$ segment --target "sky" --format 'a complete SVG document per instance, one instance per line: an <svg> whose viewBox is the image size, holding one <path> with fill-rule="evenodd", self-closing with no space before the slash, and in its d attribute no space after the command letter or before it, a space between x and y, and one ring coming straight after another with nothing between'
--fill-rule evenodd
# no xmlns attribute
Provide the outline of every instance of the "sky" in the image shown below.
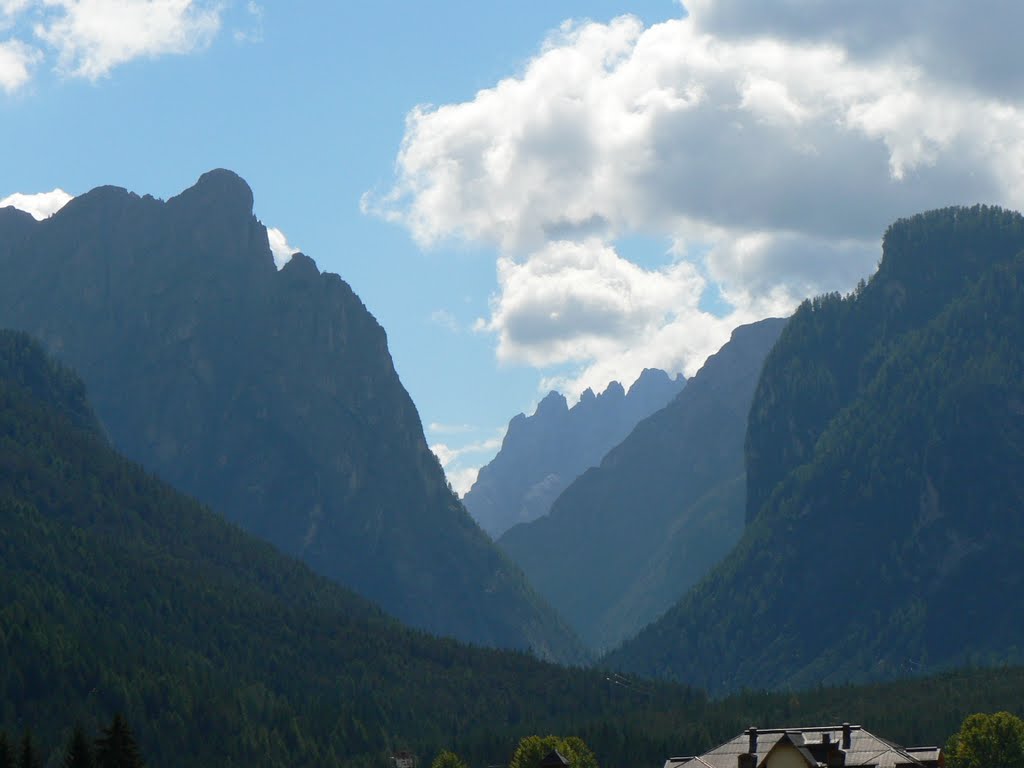
<svg viewBox="0 0 1024 768"><path fill-rule="evenodd" d="M349 282L387 331L395 366L419 409L425 431L457 490L466 491L478 467L494 455L508 420L556 387L573 399L588 386L600 392L612 378L629 385L646 366L692 375L738 324L790 313L803 298L826 291L848 291L877 267L884 228L895 219L933 207L981 202L1024 208L1024 63L1017 37L1024 21L1024 4L1011 0L903 0L688 0L583 0L314 2L307 0L0 0L0 201L47 216L72 196L106 183L167 199L213 168L229 167L248 181L279 258L298 248Z"/></svg>

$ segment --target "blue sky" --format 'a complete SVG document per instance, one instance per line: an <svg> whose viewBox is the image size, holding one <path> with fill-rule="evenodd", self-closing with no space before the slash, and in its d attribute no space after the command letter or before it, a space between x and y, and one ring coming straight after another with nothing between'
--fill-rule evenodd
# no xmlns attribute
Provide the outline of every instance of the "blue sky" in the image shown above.
<svg viewBox="0 0 1024 768"><path fill-rule="evenodd" d="M354 288L387 331L394 361L456 486L463 490L512 415L531 408L550 385L577 394L585 385L600 389L613 377L630 381L646 364L693 373L740 322L789 311L806 294L850 288L875 265L885 223L929 206L978 201L1020 206L1024 181L1019 53L1007 30L1019 29L1020 11L1006 6L984 24L954 3L907 2L902 16L881 3L780 1L769 14L759 2L693 0L687 13L672 0L527 2L312 2L156 0L0 0L0 198L61 188L74 195L104 183L169 198L214 166L239 172L254 189L256 215Z"/></svg>

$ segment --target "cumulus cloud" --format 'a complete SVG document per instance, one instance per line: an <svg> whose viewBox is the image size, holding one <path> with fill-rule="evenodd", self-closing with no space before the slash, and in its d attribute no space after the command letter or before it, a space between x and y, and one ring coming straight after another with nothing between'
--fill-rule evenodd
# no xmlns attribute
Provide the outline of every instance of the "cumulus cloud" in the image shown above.
<svg viewBox="0 0 1024 768"><path fill-rule="evenodd" d="M4 30L13 25L15 17L25 10L33 0L0 0L0 30Z"/></svg>
<svg viewBox="0 0 1024 768"><path fill-rule="evenodd" d="M266 227L268 240L275 264L278 270L283 268L299 250L288 243L287 239L282 230L272 227Z"/></svg>
<svg viewBox="0 0 1024 768"><path fill-rule="evenodd" d="M472 486L482 465L491 459L501 446L506 428L502 428L495 436L457 447L452 447L445 443L433 443L431 449L439 460L452 487L461 498Z"/></svg>
<svg viewBox="0 0 1024 768"><path fill-rule="evenodd" d="M217 0L0 0L0 30L10 33L10 39L0 42L0 88L10 93L30 82L35 66L49 57L57 71L64 75L95 80L109 75L114 68L135 59L156 57L167 54L183 54L206 48L220 30L225 4ZM262 34L262 8L251 2L247 8L256 25L250 35Z"/></svg>
<svg viewBox="0 0 1024 768"><path fill-rule="evenodd" d="M446 471L446 475L453 489L460 498L464 496L473 486L479 473L479 467Z"/></svg>
<svg viewBox="0 0 1024 768"><path fill-rule="evenodd" d="M1020 66L1019 30L1024 23L1024 7L1020 3L1003 0L979 4L930 0L903 0L898 4L852 0L776 0L770 4L736 0L686 0L686 6L704 31L717 37L732 38L772 37L807 42L829 39L861 59L899 58L913 60L939 78L998 96L1018 99L1024 76Z"/></svg>
<svg viewBox="0 0 1024 768"><path fill-rule="evenodd" d="M973 60L989 38L962 3L912 0L891 19L888 3L784 0L778 15L755 2L698 0L686 4L690 15L648 27L629 15L604 23L564 24L521 71L461 103L417 107L408 116L393 187L383 196L364 198L364 208L405 226L424 248L455 238L497 250L498 291L477 329L495 334L498 357L542 368L571 363L570 391L636 375L642 367L672 360L690 374L738 322L789 311L800 298L820 291L849 289L876 266L882 232L893 219L932 207L977 201L1024 205L1024 90L1004 84L992 67L977 65L967 75L947 62ZM659 267L640 267L617 253L615 242L633 234L672 238L676 246ZM1024 11L1005 3L985 11L985 29L1018 30ZM1009 32L997 32L994 52L1016 87L1017 43ZM710 293L723 298L715 312L702 309Z"/></svg>
<svg viewBox="0 0 1024 768"><path fill-rule="evenodd" d="M565 241L552 242L521 261L505 256L498 260L499 294L493 302L490 320L481 320L476 327L497 333L499 358L541 367L570 360L580 361L603 357L625 342L638 343L671 320L679 310L696 304L704 288L704 280L690 263L680 262L661 270L646 270L619 256L614 249L596 238L581 242Z"/></svg>
<svg viewBox="0 0 1024 768"><path fill-rule="evenodd" d="M60 13L41 22L35 27L35 34L58 52L58 69L65 73L94 80L107 75L114 67L140 57L153 57L168 53L182 54L207 46L219 29L221 11L218 5L205 5L189 0L44 0L44 6L59 9Z"/></svg>
<svg viewBox="0 0 1024 768"><path fill-rule="evenodd" d="M37 221L47 218L61 209L74 197L61 189L57 188L49 192L33 194L15 193L0 199L0 208L13 207L31 214Z"/></svg>
<svg viewBox="0 0 1024 768"><path fill-rule="evenodd" d="M0 43L0 89L8 93L16 91L28 82L31 78L33 68L41 58L41 53L30 46L18 40L11 39Z"/></svg>

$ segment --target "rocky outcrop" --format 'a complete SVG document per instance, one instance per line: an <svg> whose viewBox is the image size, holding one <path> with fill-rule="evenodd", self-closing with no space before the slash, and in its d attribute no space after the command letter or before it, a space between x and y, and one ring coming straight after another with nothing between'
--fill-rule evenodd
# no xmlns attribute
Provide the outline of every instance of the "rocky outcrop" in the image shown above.
<svg viewBox="0 0 1024 768"><path fill-rule="evenodd" d="M495 548L448 489L442 469L427 446L416 409L393 368L384 331L348 285L337 275L321 274L312 259L298 253L281 271L275 269L264 226L252 215L252 191L238 175L222 169L205 174L196 185L165 202L104 186L73 200L58 213L40 223L0 210L0 325L28 331L82 375L103 426L118 449L235 522L373 600L408 624L482 644L529 649L551 658L575 658L578 646L554 614L527 586L519 570Z"/></svg>
<svg viewBox="0 0 1024 768"><path fill-rule="evenodd" d="M602 393L597 395L589 388L571 409L562 394L552 391L542 400L532 416L518 415L510 422L500 451L491 462L482 468L476 481L463 500L468 510L486 531L496 538L516 524L532 521L546 514L560 493L587 469L598 465L606 453L625 438L638 422L665 405L682 390L686 380L680 375L672 378L662 370L645 369L627 393L619 382L612 381Z"/></svg>

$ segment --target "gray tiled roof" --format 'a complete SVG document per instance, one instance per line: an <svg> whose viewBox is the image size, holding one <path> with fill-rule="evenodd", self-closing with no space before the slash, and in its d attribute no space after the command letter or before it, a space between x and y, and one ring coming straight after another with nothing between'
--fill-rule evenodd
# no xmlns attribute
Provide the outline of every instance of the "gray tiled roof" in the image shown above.
<svg viewBox="0 0 1024 768"><path fill-rule="evenodd" d="M769 752L788 736L788 741L799 750L811 768L824 765L829 747L841 747L845 753L845 765L882 768L895 768L899 766L917 766L933 764L939 759L939 747L904 748L872 734L859 726L850 726L850 745L843 749L843 725L820 727L758 730L756 743L757 767L761 768ZM694 757L673 757L666 760L664 768L727 768L737 768L739 755L747 753L749 746L749 734L745 732L702 755Z"/></svg>

